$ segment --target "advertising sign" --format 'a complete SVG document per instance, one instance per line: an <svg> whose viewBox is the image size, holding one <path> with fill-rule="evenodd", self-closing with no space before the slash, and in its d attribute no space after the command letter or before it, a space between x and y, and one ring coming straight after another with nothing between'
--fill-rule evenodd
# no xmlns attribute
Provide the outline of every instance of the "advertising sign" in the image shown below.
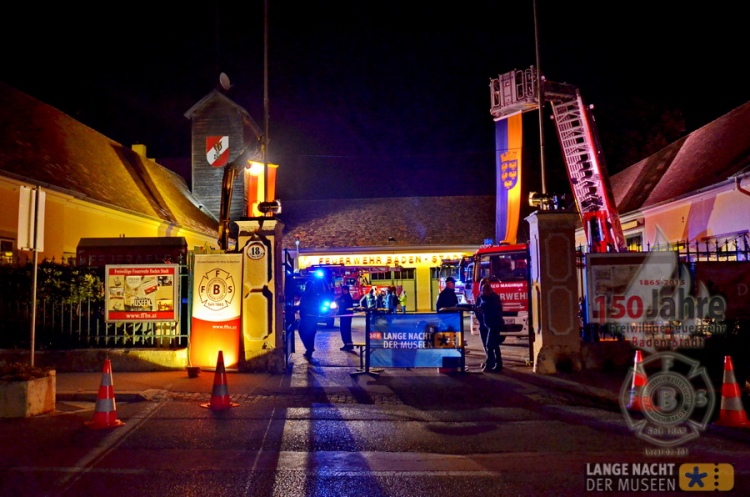
<svg viewBox="0 0 750 497"><path fill-rule="evenodd" d="M700 348L704 346L702 336L708 333L722 333L726 331L727 301L725 296L715 293L715 288L709 289L706 282L697 281L698 285L693 284L690 272L685 265L679 263L677 252L663 252L603 254L587 254L587 317L592 325L606 325L613 335L620 335L637 347L652 350L667 348Z"/></svg>
<svg viewBox="0 0 750 497"><path fill-rule="evenodd" d="M689 292L689 282L678 271L677 252L663 252L625 253L587 253L586 265L588 322L600 324L611 323L626 324L636 322L662 322L676 319L666 309L662 309L663 298L681 293Z"/></svg>
<svg viewBox="0 0 750 497"><path fill-rule="evenodd" d="M370 365L380 367L442 367L444 357L461 358L462 325L462 313L407 314L374 314L370 316L369 341Z"/></svg>
<svg viewBox="0 0 750 497"><path fill-rule="evenodd" d="M226 368L237 367L239 355L241 320L242 254L196 254L194 259L192 301L192 313L190 347L190 366L209 368L216 367L218 352L222 350Z"/></svg>
<svg viewBox="0 0 750 497"><path fill-rule="evenodd" d="M110 322L178 322L179 304L179 265L173 264L162 264L158 265L105 265L105 321Z"/></svg>

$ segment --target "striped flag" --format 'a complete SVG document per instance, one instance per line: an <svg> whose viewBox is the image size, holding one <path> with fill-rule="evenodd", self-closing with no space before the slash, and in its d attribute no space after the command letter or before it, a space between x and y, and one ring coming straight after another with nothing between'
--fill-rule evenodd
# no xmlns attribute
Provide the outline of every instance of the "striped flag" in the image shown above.
<svg viewBox="0 0 750 497"><path fill-rule="evenodd" d="M217 167L222 167L228 163L229 157L229 136L210 136L206 138L206 155L208 163L212 166Z"/></svg>

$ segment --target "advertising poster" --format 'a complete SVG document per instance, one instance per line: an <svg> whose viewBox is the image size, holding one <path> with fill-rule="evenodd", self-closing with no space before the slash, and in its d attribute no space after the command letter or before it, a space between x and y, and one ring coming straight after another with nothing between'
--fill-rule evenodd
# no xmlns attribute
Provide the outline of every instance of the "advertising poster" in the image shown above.
<svg viewBox="0 0 750 497"><path fill-rule="evenodd" d="M192 298L192 314L189 358L192 367L213 368L217 365L218 352L222 351L226 369L238 367L241 325L242 253L239 254L196 254L194 260Z"/></svg>
<svg viewBox="0 0 750 497"><path fill-rule="evenodd" d="M607 325L609 332L622 337L637 347L649 350L687 348L700 348L704 346L701 336L707 333L726 332L727 298L717 293L715 281L710 290L707 282L698 280L698 285L694 284L687 266L678 262L677 252L663 252L604 254L587 254L587 288L588 292L587 315L590 323L597 325Z"/></svg>
<svg viewBox="0 0 750 497"><path fill-rule="evenodd" d="M179 265L173 264L160 264L156 265L105 265L105 321L110 322L178 322L179 304Z"/></svg>
<svg viewBox="0 0 750 497"><path fill-rule="evenodd" d="M680 291L689 292L689 282L678 270L679 266L676 252L619 253L587 253L586 267L588 304L588 322L600 324L610 323L627 324L635 322L661 322L671 320L671 316L661 312L661 306L664 298L674 296Z"/></svg>

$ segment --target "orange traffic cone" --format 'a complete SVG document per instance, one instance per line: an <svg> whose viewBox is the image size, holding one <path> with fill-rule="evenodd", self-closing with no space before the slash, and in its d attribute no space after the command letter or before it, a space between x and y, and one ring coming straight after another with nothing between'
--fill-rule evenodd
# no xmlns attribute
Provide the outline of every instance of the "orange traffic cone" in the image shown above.
<svg viewBox="0 0 750 497"><path fill-rule="evenodd" d="M627 410L636 411L644 411L651 408L651 400L648 398L644 398L643 393L648 381L642 363L642 352L638 349L635 355L632 385L630 391L630 396L628 405L626 407Z"/></svg>
<svg viewBox="0 0 750 497"><path fill-rule="evenodd" d="M223 351L219 351L218 356L216 369L213 386L211 399L209 403L201 404L201 407L208 408L215 410L221 410L233 407L237 407L239 404L231 402L229 396L226 373L224 364Z"/></svg>
<svg viewBox="0 0 750 497"><path fill-rule="evenodd" d="M731 427L750 428L750 424L742 404L740 390L735 378L733 365L731 356L727 355L724 362L724 371L719 420L714 423L715 425Z"/></svg>
<svg viewBox="0 0 750 497"><path fill-rule="evenodd" d="M104 364L102 376L95 406L95 411L92 419L83 423L87 426L94 429L112 428L122 426L126 424L117 418L116 405L114 394L111 365L111 361L107 358Z"/></svg>

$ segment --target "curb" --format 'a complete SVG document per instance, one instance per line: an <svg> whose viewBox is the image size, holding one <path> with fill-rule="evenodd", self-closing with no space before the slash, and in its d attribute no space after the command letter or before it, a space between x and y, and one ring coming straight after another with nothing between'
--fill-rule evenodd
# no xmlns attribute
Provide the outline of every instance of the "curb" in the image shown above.
<svg viewBox="0 0 750 497"><path fill-rule="evenodd" d="M98 392L96 391L87 392L83 391L69 392L58 392L56 394L56 401L90 402L95 403L98 399ZM124 402L137 402L149 400L149 397L145 395L145 392L116 392L116 400Z"/></svg>

